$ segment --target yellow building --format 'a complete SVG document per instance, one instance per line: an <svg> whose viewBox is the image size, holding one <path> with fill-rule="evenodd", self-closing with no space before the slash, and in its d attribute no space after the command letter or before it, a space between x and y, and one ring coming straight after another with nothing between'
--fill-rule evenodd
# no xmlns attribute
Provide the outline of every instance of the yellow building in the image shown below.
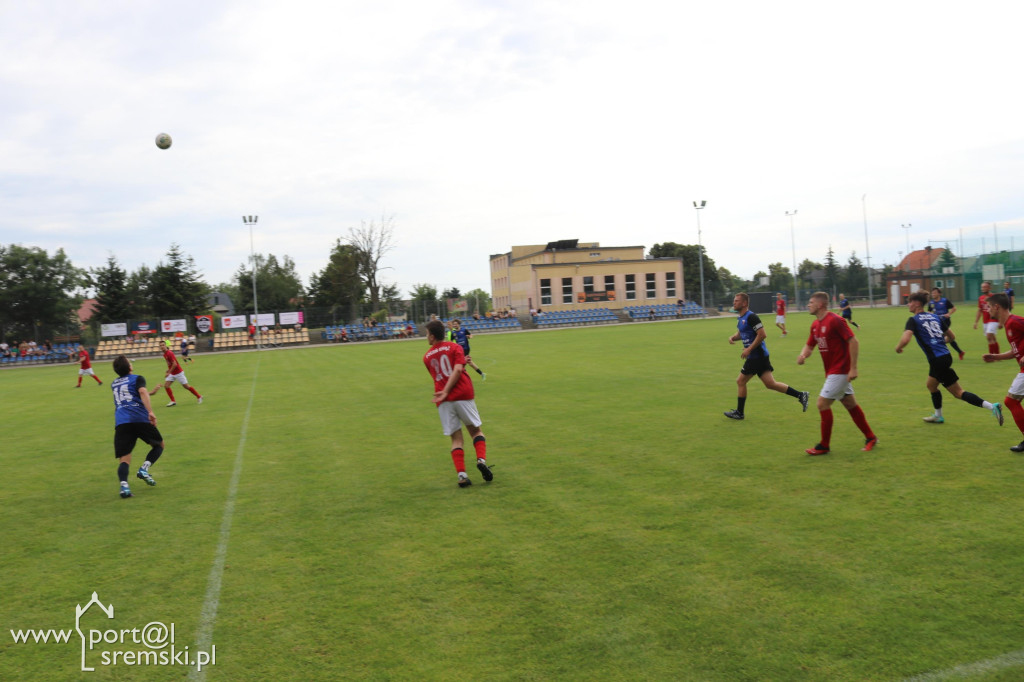
<svg viewBox="0 0 1024 682"><path fill-rule="evenodd" d="M630 306L673 304L684 297L682 258L645 259L643 246L601 247L598 242L582 243L575 239L550 242L546 245L513 246L510 252L490 256L493 307L497 310L509 308L524 312L537 308L547 311L575 310L595 308L621 309Z"/></svg>

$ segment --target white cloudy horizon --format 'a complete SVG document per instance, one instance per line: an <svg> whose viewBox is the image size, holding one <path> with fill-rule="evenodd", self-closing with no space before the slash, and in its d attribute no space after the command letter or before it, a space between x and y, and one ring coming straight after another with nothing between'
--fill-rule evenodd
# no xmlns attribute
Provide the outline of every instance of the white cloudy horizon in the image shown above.
<svg viewBox="0 0 1024 682"><path fill-rule="evenodd" d="M853 252L876 267L895 262L906 249L946 243L967 254L1024 244L1024 147L1016 35L1024 9L1005 3L864 2L852 7L791 0L773 4L546 2L465 1L350 3L301 2L64 3L0 3L0 242L64 250L78 267L101 268L112 252L127 271L158 264L176 242L211 285L227 281L249 259L250 235L240 216L260 215L252 236L256 252L292 258L304 282L326 265L331 246L352 227L393 215L396 247L384 262L386 279L405 295L417 283L490 291L488 256L522 245L574 238L608 246L698 242L694 200L704 200L701 241L717 264L746 279L775 261L791 268L794 250L786 211L798 210L793 225L796 259L821 261L830 245L841 263ZM172 149L159 151L152 140L162 131L174 137Z"/></svg>

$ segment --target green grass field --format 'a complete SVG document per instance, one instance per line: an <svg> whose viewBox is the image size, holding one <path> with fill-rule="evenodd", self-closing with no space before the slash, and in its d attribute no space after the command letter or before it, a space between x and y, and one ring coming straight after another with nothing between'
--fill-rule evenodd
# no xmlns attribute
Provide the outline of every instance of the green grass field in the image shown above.
<svg viewBox="0 0 1024 682"><path fill-rule="evenodd" d="M180 388L175 409L154 398L168 450L153 470L155 489L133 478L145 447L135 450L131 500L118 498L109 363L95 363L104 387L88 382L76 391L76 365L0 371L3 404L0 551L0 680L184 680L186 667L99 665L100 652L147 650L133 643L99 644L88 654L97 671L83 674L78 634L67 643L15 643L10 630L75 628L75 608L96 594L116 610L111 621L94 606L81 622L98 631L174 623L176 647L195 650L205 617L217 658L202 674L210 680L898 680L982 660L969 680L1019 680L1024 674L1024 533L1024 460L1007 450L1022 438L1009 416L1001 430L988 412L945 396L945 425L924 424L932 406L924 386L927 364L916 344L895 355L906 311L857 310L861 355L857 397L881 442L870 454L845 410L836 405L832 455L808 458L802 450L818 441L818 414L753 381L743 423L721 416L734 405L740 346L726 343L736 326L732 318L475 336L472 353L489 378L475 384L496 479L460 490L430 397L433 385L421 361L425 340L199 356L185 373L206 398L201 406ZM953 325L969 357L955 366L966 389L1001 402L1016 367L980 362L985 340L964 315ZM776 378L816 395L824 379L817 352L803 367L795 364L811 318L791 313L789 338L768 333ZM152 385L162 378L162 360L135 363ZM220 590L207 592L219 548L225 549Z"/></svg>

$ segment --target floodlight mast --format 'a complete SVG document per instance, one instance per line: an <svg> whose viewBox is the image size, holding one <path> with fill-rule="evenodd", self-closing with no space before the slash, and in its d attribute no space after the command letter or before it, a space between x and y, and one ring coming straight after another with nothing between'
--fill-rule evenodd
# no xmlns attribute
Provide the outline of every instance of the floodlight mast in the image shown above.
<svg viewBox="0 0 1024 682"><path fill-rule="evenodd" d="M703 314L706 315L705 290L703 267L703 254L702 239L700 219L700 212L706 205L706 200L701 200L698 206L697 200L692 203L697 212L699 257L699 273L701 285L701 305Z"/></svg>
<svg viewBox="0 0 1024 682"><path fill-rule="evenodd" d="M791 242L793 265L794 291L794 302L792 307L799 308L798 279L798 274L795 250L795 242L794 219L797 212L795 208L792 212L786 210L785 215L790 218L791 234Z"/></svg>
<svg viewBox="0 0 1024 682"><path fill-rule="evenodd" d="M254 335L256 340L257 350L261 350L261 336L259 326L256 280L256 262L254 253L253 238L253 226L258 222L258 216L243 216L243 223L249 225L252 272L252 278L254 313L254 319L253 326L256 331Z"/></svg>

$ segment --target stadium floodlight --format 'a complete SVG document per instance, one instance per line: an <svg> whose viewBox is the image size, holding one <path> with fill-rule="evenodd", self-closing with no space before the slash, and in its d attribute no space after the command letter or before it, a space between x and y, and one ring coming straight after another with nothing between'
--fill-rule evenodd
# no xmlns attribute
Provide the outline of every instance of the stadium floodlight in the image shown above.
<svg viewBox="0 0 1024 682"><path fill-rule="evenodd" d="M701 305L704 315L706 315L705 290L703 267L703 253L700 218L700 212L706 205L706 200L701 200L699 206L697 200L692 203L697 212L699 259L699 271L701 286Z"/></svg>
<svg viewBox="0 0 1024 682"><path fill-rule="evenodd" d="M257 350L261 350L261 338L259 326L256 280L256 262L253 243L253 226L258 222L258 216L243 216L243 223L249 225L250 237L251 263L252 265L252 278L254 313L254 320L253 325L256 330L255 336L256 340Z"/></svg>
<svg viewBox="0 0 1024 682"><path fill-rule="evenodd" d="M907 223L900 226L906 231L906 253L909 258L910 252L909 235L909 231L913 224Z"/></svg>
<svg viewBox="0 0 1024 682"><path fill-rule="evenodd" d="M786 210L785 215L790 218L791 234L791 242L793 265L794 291L794 302L792 307L799 308L798 281L798 274L795 250L795 242L794 219L797 212L795 208L792 212Z"/></svg>

